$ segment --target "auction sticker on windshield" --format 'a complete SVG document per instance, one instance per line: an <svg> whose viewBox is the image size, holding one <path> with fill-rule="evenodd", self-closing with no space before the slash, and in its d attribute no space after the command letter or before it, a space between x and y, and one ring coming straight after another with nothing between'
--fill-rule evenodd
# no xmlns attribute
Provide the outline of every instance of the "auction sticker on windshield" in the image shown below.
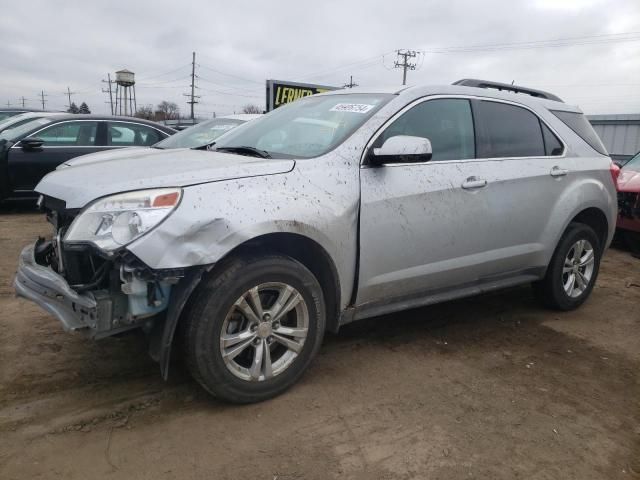
<svg viewBox="0 0 640 480"><path fill-rule="evenodd" d="M344 103L339 103L330 109L330 111L342 112L359 113L365 113L374 108L374 105L366 104Z"/></svg>

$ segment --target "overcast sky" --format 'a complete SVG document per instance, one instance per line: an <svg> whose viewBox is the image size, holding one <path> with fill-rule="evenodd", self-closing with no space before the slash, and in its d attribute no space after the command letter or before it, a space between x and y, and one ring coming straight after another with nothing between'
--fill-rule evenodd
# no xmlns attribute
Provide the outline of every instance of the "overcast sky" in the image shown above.
<svg viewBox="0 0 640 480"><path fill-rule="evenodd" d="M208 117L240 110L247 102L264 106L264 81L268 78L341 86L352 76L359 85L400 85L403 73L393 67L396 48L425 52L417 56L417 69L408 73L408 84L449 83L461 78L479 78L526 85L554 92L567 102L580 105L586 113L640 113L640 0L466 0L320 1L286 0L276 1L213 0L173 1L143 0L73 1L27 0L5 1L2 14L0 106L18 105L23 95L29 108L40 107L39 94L44 89L47 109L65 109L68 102L63 92L70 86L74 103L86 101L94 113L108 113L108 94L101 92L108 74L125 67L136 74L137 105L157 104L161 100L175 101L185 113L192 51L196 51L197 94L202 96L195 113Z"/></svg>

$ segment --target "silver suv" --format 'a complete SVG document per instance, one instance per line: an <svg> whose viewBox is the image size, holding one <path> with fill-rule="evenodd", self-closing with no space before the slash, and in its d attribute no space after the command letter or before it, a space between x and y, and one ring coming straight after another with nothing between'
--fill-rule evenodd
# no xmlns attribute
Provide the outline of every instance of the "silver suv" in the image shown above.
<svg viewBox="0 0 640 480"><path fill-rule="evenodd" d="M151 351L166 379L172 345L180 338L188 367L197 381L212 394L233 402L255 402L277 395L299 379L319 349L324 332L356 320L531 282L538 297L546 306L569 311L585 301L593 288L602 254L611 241L616 219L616 196L608 154L580 110L547 93L522 87L465 79L453 85L344 90L304 98L235 129L202 149L176 149L137 159L113 159L67 167L47 175L37 187L41 205L54 229L51 240L40 239L23 250L15 282L17 294L34 301L59 319L66 330L81 330L96 339L139 328L147 332Z"/></svg>

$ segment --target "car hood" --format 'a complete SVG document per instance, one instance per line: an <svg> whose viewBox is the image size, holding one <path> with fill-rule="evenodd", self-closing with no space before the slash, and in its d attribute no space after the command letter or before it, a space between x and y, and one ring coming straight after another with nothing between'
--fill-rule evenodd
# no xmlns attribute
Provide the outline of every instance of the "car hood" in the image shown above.
<svg viewBox="0 0 640 480"><path fill-rule="evenodd" d="M128 191L151 188L170 187L182 187L196 184L290 172L294 167L296 161L281 159L266 159L212 151L184 149L140 149L140 151L130 151L131 155L124 155L127 151L111 152L114 157L108 158L101 157L94 161L88 155L86 160L54 171L45 176L35 188L38 193L65 200L67 208L81 208L91 201L107 195Z"/></svg>
<svg viewBox="0 0 640 480"><path fill-rule="evenodd" d="M101 151L76 157L65 162L57 167L60 169L70 166L84 165L101 161L105 161L114 159L133 158L138 158L157 155L165 152L164 150L147 147L129 147L125 148L120 148Z"/></svg>
<svg viewBox="0 0 640 480"><path fill-rule="evenodd" d="M625 192L640 192L640 172L623 168L620 172L617 182L617 187L618 191Z"/></svg>

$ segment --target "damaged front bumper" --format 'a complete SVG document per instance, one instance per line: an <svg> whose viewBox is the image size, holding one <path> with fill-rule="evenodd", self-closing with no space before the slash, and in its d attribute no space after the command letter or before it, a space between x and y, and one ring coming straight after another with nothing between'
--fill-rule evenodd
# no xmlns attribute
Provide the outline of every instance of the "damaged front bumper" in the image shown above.
<svg viewBox="0 0 640 480"><path fill-rule="evenodd" d="M79 294L72 289L63 277L47 267L38 264L35 259L35 245L29 245L20 253L18 269L14 281L15 292L18 296L31 300L56 317L62 324L65 330L70 331L89 328L96 329L100 314L98 301L92 293Z"/></svg>
<svg viewBox="0 0 640 480"><path fill-rule="evenodd" d="M148 291L147 283L137 278L135 274L125 269L120 272L125 273L128 281L124 278L117 289L109 288L98 288L80 293L70 286L65 277L55 271L50 266L41 264L36 260L38 243L25 247L20 255L18 268L14 281L15 290L17 295L32 301L56 317L67 331L75 331L80 330L94 338L101 338L142 326L150 319L167 308L170 285L163 281L155 281L151 283L153 293L160 292L162 300L156 300L151 304L147 304Z"/></svg>

